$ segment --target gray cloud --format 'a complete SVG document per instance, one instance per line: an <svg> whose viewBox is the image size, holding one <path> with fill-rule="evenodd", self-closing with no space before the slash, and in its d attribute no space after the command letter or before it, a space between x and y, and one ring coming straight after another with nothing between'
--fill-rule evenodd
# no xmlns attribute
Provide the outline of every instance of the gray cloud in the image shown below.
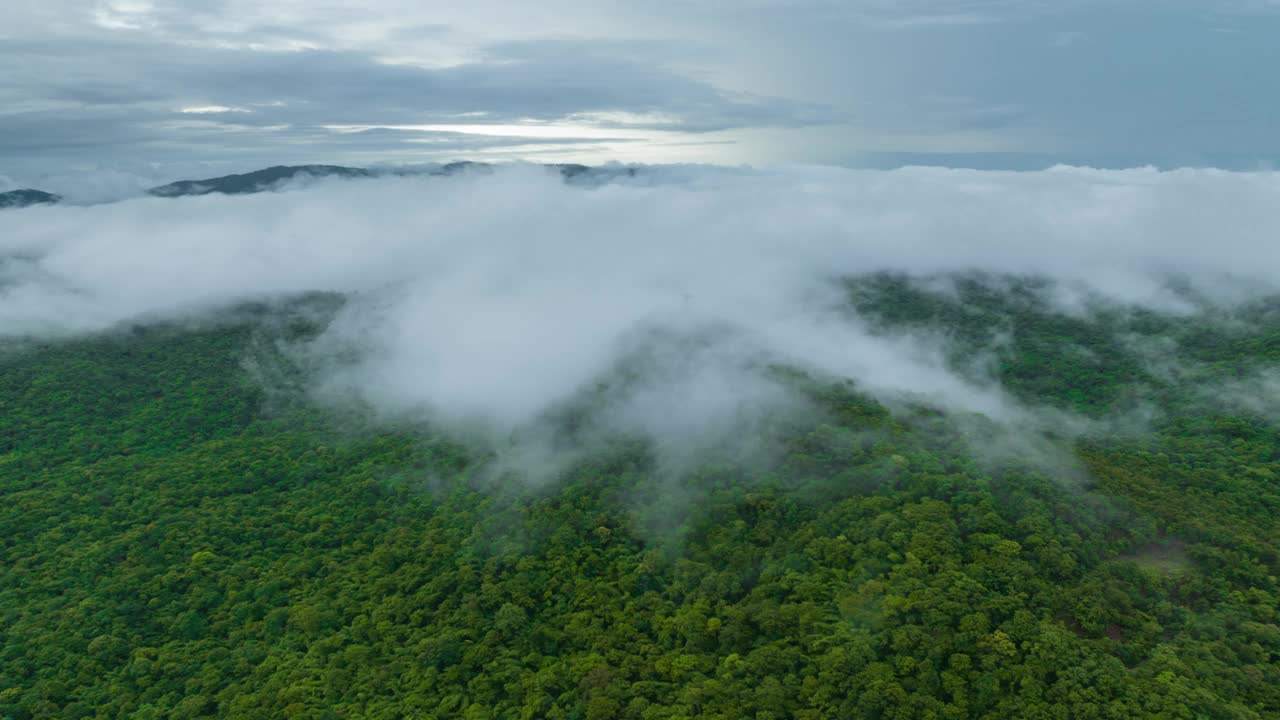
<svg viewBox="0 0 1280 720"><path fill-rule="evenodd" d="M158 23L167 31L151 34L94 32L67 43L36 36L6 42L1 51L0 84L14 101L9 112L0 111L0 153L15 162L28 157L37 163L94 148L96 156L148 153L163 161L186 156L213 159L223 151L279 161L270 149L305 144L311 156L356 154L380 141L384 152L400 151L411 159L437 149L403 143L411 136L390 134L340 135L324 128L337 125L392 126L477 122L489 124L594 120L597 125L698 134L735 127L791 126L832 121L833 111L819 104L724 91L641 58L662 50L651 42L614 46L588 40L503 43L489 47L482 57L443 68L390 63L367 51L318 49L260 50L178 42L170 23ZM445 151L467 152L476 142L455 133L432 138L458 140ZM181 113L182 109L220 108L235 112ZM507 141L496 136L489 147Z"/></svg>
<svg viewBox="0 0 1280 720"><path fill-rule="evenodd" d="M612 0L552 0L536 4L483 0L445 5L388 0L357 4L343 0L77 2L26 3L7 15L0 50L0 155L10 176L47 164L190 161L263 164L293 158L344 163L402 153L409 161L450 154L446 143L406 143L410 135L332 135L323 126L538 122L644 133L639 142L586 144L566 153L582 161L611 159L895 164L923 159L964 165L1021 167L1053 164L1267 167L1280 156L1271 120L1280 106L1268 69L1277 65L1280 18L1273 3L1243 0L1205 5L1188 0L1048 1L1032 0L754 0L733 3L706 0L643 5ZM566 152L564 145L515 143L491 152L516 158ZM250 112L201 115L199 124L172 114L189 106L226 106ZM455 156L471 151L466 138L453 135Z"/></svg>

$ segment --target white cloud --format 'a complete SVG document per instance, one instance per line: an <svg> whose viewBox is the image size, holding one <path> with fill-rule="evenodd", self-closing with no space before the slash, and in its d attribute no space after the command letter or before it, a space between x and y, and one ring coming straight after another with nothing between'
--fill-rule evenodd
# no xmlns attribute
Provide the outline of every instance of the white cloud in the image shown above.
<svg viewBox="0 0 1280 720"><path fill-rule="evenodd" d="M252 111L246 108L220 105L200 105L198 106L188 106L180 108L179 112L185 114L213 114L236 113L247 113Z"/></svg>
<svg viewBox="0 0 1280 720"><path fill-rule="evenodd" d="M391 414L421 414L502 437L577 399L620 367L641 368L637 380L610 395L606 426L679 436L759 412L787 394L760 371L778 362L829 377L847 377L883 397L919 396L941 405L1012 421L1020 412L997 386L963 379L947 369L935 339L879 336L848 315L837 279L886 269L919 275L972 270L1049 275L1066 291L1177 310L1180 302L1162 285L1167 273L1182 276L1222 303L1275 288L1280 272L1280 174L1060 168L1035 173L981 172L917 168L888 172L805 168L759 171L712 168L654 168L634 181L588 190L565 185L541 168L513 167L489 176L323 181L304 192L134 200L94 207L48 207L1 213L0 335L88 333L131 318L172 317L238 301L312 291L336 291L352 297L331 329L306 351L315 362L349 352L352 363L329 367L330 389L346 388Z"/></svg>
<svg viewBox="0 0 1280 720"><path fill-rule="evenodd" d="M989 167L1044 167L1056 161L1123 167L1138 164L1262 167L1276 158L1275 98L1258 90L1256 68L1274 66L1278 16L1264 0L1217 3L1071 0L775 0L626 3L615 0L552 0L536 4L499 0L427 4L405 0L213 0L125 1L46 0L22 3L6 17L0 61L0 154L13 162L50 165L84 158L217 161L229 153L253 154L261 165L291 160L275 156L309 142L313 161L359 163L373 139L308 135L321 125L452 124L450 117L483 111L495 125L521 120L683 132L732 131L735 147L702 161L902 164L923 153L940 154L930 162ZM212 137L158 122L158 113L212 99L224 107L253 108L260 122L294 127L288 137L263 138L251 130ZM662 138L643 138L619 151L606 143L592 151L590 162L638 157L669 162ZM421 148L386 136L377 151L421 158ZM971 98L973 110L938 106L927 99L941 92ZM237 118L230 113L206 113L212 120Z"/></svg>
<svg viewBox="0 0 1280 720"><path fill-rule="evenodd" d="M94 9L92 15L94 23L104 28L115 30L128 30L133 31L145 29L152 24L149 17L154 9L153 3L146 0L99 0Z"/></svg>

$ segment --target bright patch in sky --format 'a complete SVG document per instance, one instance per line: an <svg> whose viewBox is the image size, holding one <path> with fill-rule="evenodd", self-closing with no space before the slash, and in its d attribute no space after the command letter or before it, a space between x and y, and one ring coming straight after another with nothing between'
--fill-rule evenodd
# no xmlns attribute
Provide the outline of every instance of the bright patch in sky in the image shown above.
<svg viewBox="0 0 1280 720"><path fill-rule="evenodd" d="M186 114L210 114L233 113L246 113L252 111L246 108L217 105L204 105L202 106L190 106L181 108L179 112Z"/></svg>
<svg viewBox="0 0 1280 720"><path fill-rule="evenodd" d="M638 3L615 0L472 0L466 3L423 3L406 0L94 0L39 0L5 8L0 65L0 171L9 177L108 166L188 167L197 162L248 170L268 164L444 161L469 157L525 159L531 138L581 160L699 161L894 166L906 164L1032 169L1060 163L1108 167L1209 166L1248 169L1280 163L1280 137L1273 129L1280 102L1267 70L1280 65L1280 6L1265 2L965 0L763 0ZM226 125L221 128L168 123L174 110Z"/></svg>
<svg viewBox="0 0 1280 720"><path fill-rule="evenodd" d="M329 129L340 132L361 132L380 128L384 129L444 133L454 133L502 137L545 139L656 139L663 136L672 137L674 133L657 130L547 123L479 124L456 124L393 125L378 126L364 125L345 125L325 126Z"/></svg>

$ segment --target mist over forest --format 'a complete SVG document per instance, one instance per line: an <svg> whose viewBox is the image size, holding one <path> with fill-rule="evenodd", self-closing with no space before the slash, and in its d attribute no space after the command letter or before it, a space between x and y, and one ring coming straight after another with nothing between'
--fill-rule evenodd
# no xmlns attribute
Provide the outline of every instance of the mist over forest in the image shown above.
<svg viewBox="0 0 1280 720"><path fill-rule="evenodd" d="M1026 310L1078 320L1106 317L1118 343L1136 316L1235 317L1275 292L1274 202L1280 183L1271 173L1101 171L1063 167L1033 174L913 168L887 172L816 169L748 171L695 167L654 168L593 187L574 186L539 166L511 166L480 175L315 180L303 191L170 199L143 198L86 207L44 206L0 215L4 263L0 334L14 338L52 338L107 331L137 322L207 319L242 302L278 302L312 293L338 293L344 302L321 336L292 349L329 374L320 383L342 387L386 413L417 412L448 422L477 423L504 434L545 414L641 354L669 387L703 372L707 390L697 398L676 390L669 401L687 404L676 414L655 398L631 398L661 415L734 415L730 396L771 392L760 368L778 364L859 385L883 397L915 393L943 406L1007 420L1020 410L1002 382L978 365L994 359L1011 329L994 316L965 373L948 360L966 339L952 322L921 317L897 327L902 311L858 300L863 289L892 278L925 297L956 299L980 286L1014 297ZM1161 355L1130 332L1131 353ZM687 364L690 347L705 356Z"/></svg>
<svg viewBox="0 0 1280 720"><path fill-rule="evenodd" d="M468 172L285 177L246 194L131 195L113 202L39 204L0 212L0 491L0 717L878 718L1265 718L1280 715L1280 280L1280 173L1182 169L983 171L912 167L888 171L806 167L645 166L584 181L555 167L511 163Z"/></svg>

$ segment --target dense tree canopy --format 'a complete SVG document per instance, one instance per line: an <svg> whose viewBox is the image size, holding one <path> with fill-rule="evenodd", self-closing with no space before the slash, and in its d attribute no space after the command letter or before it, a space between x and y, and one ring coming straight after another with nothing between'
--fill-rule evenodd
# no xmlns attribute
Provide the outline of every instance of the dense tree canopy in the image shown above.
<svg viewBox="0 0 1280 720"><path fill-rule="evenodd" d="M272 338L312 331L259 308L196 324L128 328L87 339L16 343L0 353L0 718L721 718L1260 719L1280 716L1280 430L1265 417L1204 390L1244 379L1280 360L1280 324L1266 303L1242 309L1232 321L1103 308L1074 314L1055 309L1031 281L966 280L944 294L891 276L851 284L852 306L883 330L946 328L957 369L986 352L1001 383L1026 403L1101 421L1140 406L1156 407L1145 426L1050 437L1061 458L976 453L982 420L951 417L922 407L887 407L849 385L794 378L816 407L808 421L779 427L779 456L761 464L715 462L678 474L662 471L644 440L620 440L585 457L548 484L534 487L485 473L486 454L429 429L360 424L251 377L246 360L270 351ZM1157 371L1142 349L1158 341L1182 361L1175 370Z"/></svg>

